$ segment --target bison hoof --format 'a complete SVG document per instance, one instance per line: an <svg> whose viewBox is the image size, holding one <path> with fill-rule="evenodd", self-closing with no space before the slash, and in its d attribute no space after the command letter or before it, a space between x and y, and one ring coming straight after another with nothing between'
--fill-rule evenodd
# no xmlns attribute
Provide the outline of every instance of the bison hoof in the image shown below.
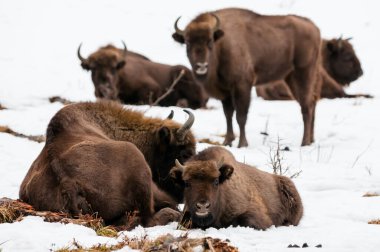
<svg viewBox="0 0 380 252"><path fill-rule="evenodd" d="M245 139L245 141L240 141L238 145L238 148L245 147L249 146L248 145L248 143Z"/></svg>

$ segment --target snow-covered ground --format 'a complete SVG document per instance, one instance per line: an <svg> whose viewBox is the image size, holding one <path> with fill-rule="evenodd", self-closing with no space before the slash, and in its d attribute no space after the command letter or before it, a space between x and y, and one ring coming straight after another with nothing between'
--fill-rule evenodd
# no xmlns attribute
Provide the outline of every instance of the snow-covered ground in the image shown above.
<svg viewBox="0 0 380 252"><path fill-rule="evenodd" d="M380 96L378 62L380 51L376 49L380 43L380 23L378 3L372 0L336 0L332 1L322 0L188 1L134 1L72 0L58 1L0 0L0 103L10 109L0 111L0 125L9 125L13 130L28 134L44 134L49 119L63 106L57 103L51 104L47 101L48 96L59 95L75 101L95 100L94 91L89 74L81 69L75 53L79 43L83 41L82 54L87 55L103 45L110 43L120 46L123 39L130 50L140 52L153 60L171 64L189 64L183 47L174 42L171 36L175 19L181 15L180 27L184 27L199 12L231 6L244 7L265 14L284 14L293 13L309 17L320 27L323 37L328 38L340 36L350 37L364 69L364 75L347 90L351 93L358 92ZM380 99L347 99L323 100L318 103L315 130L316 141L312 146L300 148L303 126L298 104L292 101L270 102L259 99L252 100L247 126L248 148L236 149L237 141L230 149L239 160L270 172L270 150L274 148L278 139L291 150L283 153L283 165L289 168L288 175L302 171L294 181L304 201L305 213L299 227L273 227L265 231L259 231L244 227L200 230L190 230L189 235L194 237L211 236L229 240L242 251L290 251L287 246L294 243L301 245L305 242L312 246L322 244L323 248L308 250L339 251L380 251L380 226L366 224L373 219L380 219L380 197L361 197L368 192L380 193L380 167L378 163L380 151L379 119ZM47 223L37 217L27 217L21 222L10 224L0 224L0 251L48 251L64 247L74 240L87 246L101 242L116 243L115 239L96 236L93 230L81 226ZM29 167L44 145L0 133L0 197L18 198L18 189ZM198 139L207 138L222 142L221 134L225 134L225 121L220 101L210 100L209 105L212 109L194 111L196 119L193 130ZM147 228L138 228L124 235L141 237L146 234L153 238L166 233L180 234L173 223L166 226ZM164 108L154 107L147 110L146 115L165 118L171 109L175 110L175 121L184 122L187 116L178 108ZM208 144L197 144L198 151L207 148ZM266 139L262 134L262 130L270 133ZM134 107L146 111L146 106Z"/></svg>

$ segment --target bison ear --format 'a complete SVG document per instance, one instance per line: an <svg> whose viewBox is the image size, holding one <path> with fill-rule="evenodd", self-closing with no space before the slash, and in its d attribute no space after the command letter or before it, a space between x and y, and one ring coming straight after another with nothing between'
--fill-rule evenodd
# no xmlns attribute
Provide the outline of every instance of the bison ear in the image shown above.
<svg viewBox="0 0 380 252"><path fill-rule="evenodd" d="M234 169L231 165L225 164L223 164L219 169L220 173L219 182L221 184L225 181L229 179L230 179L231 175L232 176Z"/></svg>
<svg viewBox="0 0 380 252"><path fill-rule="evenodd" d="M172 34L173 39L178 42L182 44L186 43L185 42L185 40L183 36L175 32L175 33Z"/></svg>
<svg viewBox="0 0 380 252"><path fill-rule="evenodd" d="M223 31L219 29L220 30L215 31L214 34L214 41L216 41L220 38L223 37L224 33Z"/></svg>
<svg viewBox="0 0 380 252"><path fill-rule="evenodd" d="M158 135L159 141L165 145L165 144L169 144L171 139L171 132L169 128L164 126L165 127L161 127L158 131Z"/></svg>
<svg viewBox="0 0 380 252"><path fill-rule="evenodd" d="M122 68L123 68L126 63L125 60L123 60L117 63L119 64L116 65L116 69L118 70Z"/></svg>
<svg viewBox="0 0 380 252"><path fill-rule="evenodd" d="M336 53L337 51L337 47L336 43L335 43L332 41L328 41L326 47L327 45L327 48L331 54Z"/></svg>
<svg viewBox="0 0 380 252"><path fill-rule="evenodd" d="M177 183L179 184L183 183L182 176L183 170L180 168L175 166L175 167L172 168L169 173L171 179Z"/></svg>
<svg viewBox="0 0 380 252"><path fill-rule="evenodd" d="M86 70L88 71L91 70L90 64L87 62L83 61L81 64L81 67Z"/></svg>

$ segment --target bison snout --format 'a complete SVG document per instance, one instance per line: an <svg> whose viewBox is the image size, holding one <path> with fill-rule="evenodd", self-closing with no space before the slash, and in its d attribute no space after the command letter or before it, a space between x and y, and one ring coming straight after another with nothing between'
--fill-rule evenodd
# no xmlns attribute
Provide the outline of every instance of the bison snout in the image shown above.
<svg viewBox="0 0 380 252"><path fill-rule="evenodd" d="M203 75L207 73L208 67L208 62L202 62L204 63L199 62L197 64L196 62L197 69L195 70L196 74L201 75Z"/></svg>
<svg viewBox="0 0 380 252"><path fill-rule="evenodd" d="M203 216L208 215L210 206L210 203L207 201L204 201L196 203L196 209L197 207L196 215L201 216Z"/></svg>

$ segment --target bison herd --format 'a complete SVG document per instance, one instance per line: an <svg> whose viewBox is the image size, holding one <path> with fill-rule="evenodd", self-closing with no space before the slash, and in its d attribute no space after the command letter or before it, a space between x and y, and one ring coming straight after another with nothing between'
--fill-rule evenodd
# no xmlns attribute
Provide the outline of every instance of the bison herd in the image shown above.
<svg viewBox="0 0 380 252"><path fill-rule="evenodd" d="M58 111L50 121L47 129L45 146L30 168L20 187L19 198L32 205L38 210L63 211L74 216L81 214L99 214L107 224L125 225L129 213L138 211L138 223L144 226L163 225L172 221L188 222L195 228L242 226L265 229L273 225L298 225L303 213L302 201L293 182L287 177L271 174L237 161L231 153L222 147L211 147L196 154L196 140L191 130L195 117L188 109L183 111L189 115L187 121L182 124L173 121L173 112L165 119L149 118L138 112L125 108L120 104L155 104L163 106L180 106L194 109L205 108L209 96L221 100L227 124L224 145L231 145L235 137L232 125L232 118L235 111L240 133L238 147L248 146L245 129L251 97L251 89L255 85L258 96L271 100L296 100L300 104L304 125L302 145L310 145L314 140L315 106L320 97L328 98L370 96L346 94L343 87L358 79L363 73L360 63L348 39L322 40L317 26L307 18L293 15L279 16L266 16L244 9L228 8L199 14L183 29L179 28L180 17L175 21L173 37L176 42L186 45L187 54L192 70L180 65L172 66L154 62L142 55L128 50L124 42L122 50L110 44L101 48L87 57L81 55L81 44L76 52L83 69L90 71L98 101L70 104ZM177 208L179 203L184 203L183 214Z"/></svg>

